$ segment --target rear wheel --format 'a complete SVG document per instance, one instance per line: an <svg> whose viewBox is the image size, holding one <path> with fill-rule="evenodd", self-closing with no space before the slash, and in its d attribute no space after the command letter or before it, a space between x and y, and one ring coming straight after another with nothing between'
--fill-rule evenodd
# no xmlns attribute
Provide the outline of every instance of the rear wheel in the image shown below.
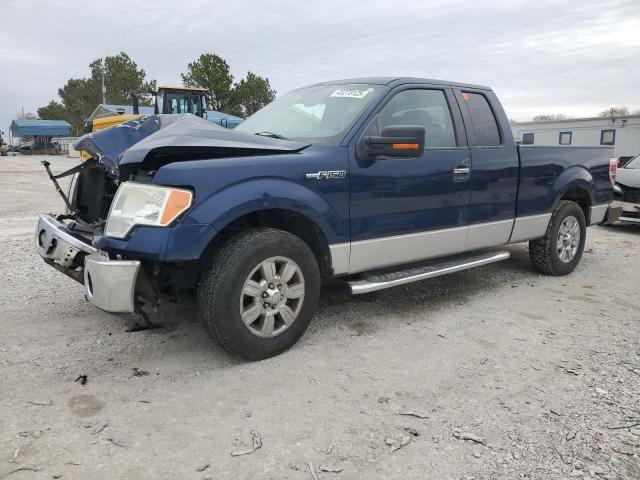
<svg viewBox="0 0 640 480"><path fill-rule="evenodd" d="M280 353L291 346L302 336L309 324L317 304L320 288L320 273L314 254L302 240L287 232L269 228L260 228L241 233L227 241L217 252L209 268L205 273L198 289L198 304L200 317L207 331L230 352L252 360L266 358Z"/></svg>
<svg viewBox="0 0 640 480"><path fill-rule="evenodd" d="M559 276L571 273L579 263L583 252L586 238L586 222L584 214L580 206L573 201L561 201L555 209L543 238L529 242L529 250L530 260L533 266L542 273Z"/></svg>

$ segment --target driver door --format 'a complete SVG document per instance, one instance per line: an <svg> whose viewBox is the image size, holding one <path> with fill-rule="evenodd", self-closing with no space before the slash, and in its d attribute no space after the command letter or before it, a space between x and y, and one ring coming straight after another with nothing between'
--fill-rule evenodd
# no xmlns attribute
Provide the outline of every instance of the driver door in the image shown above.
<svg viewBox="0 0 640 480"><path fill-rule="evenodd" d="M354 149L350 159L351 207L350 216L351 238L350 274L378 268L409 263L465 251L468 231L467 211L470 194L470 152L466 142L460 110L450 91L445 88L425 88L417 86L394 91L382 104L374 118L355 140L362 135L378 135L383 127L391 125L419 125L426 129L426 141L424 153L418 157L407 159L385 157L373 161L360 159Z"/></svg>

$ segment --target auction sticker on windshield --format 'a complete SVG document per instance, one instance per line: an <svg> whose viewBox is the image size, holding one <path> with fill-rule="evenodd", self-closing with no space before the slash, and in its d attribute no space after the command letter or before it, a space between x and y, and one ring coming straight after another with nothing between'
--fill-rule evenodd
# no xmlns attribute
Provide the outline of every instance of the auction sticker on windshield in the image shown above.
<svg viewBox="0 0 640 480"><path fill-rule="evenodd" d="M369 93L374 90L371 88L363 90L361 89L338 89L333 92L329 97L352 98L362 99Z"/></svg>

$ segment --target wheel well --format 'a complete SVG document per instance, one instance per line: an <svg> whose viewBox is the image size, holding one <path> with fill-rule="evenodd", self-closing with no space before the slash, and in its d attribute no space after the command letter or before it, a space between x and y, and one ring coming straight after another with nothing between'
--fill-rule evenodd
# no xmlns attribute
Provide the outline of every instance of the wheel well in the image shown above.
<svg viewBox="0 0 640 480"><path fill-rule="evenodd" d="M586 221L587 225L591 224L590 223L590 214L591 200L588 191L583 188L577 186L573 186L566 191L561 198L561 200L568 200L572 201L576 203L580 206L583 211Z"/></svg>
<svg viewBox="0 0 640 480"><path fill-rule="evenodd" d="M203 257L210 258L213 249L239 232L249 228L262 227L276 228L290 233L298 237L307 244L314 254L318 263L322 279L329 278L332 274L331 255L326 237L318 225L306 216L296 212L284 209L266 209L252 212L238 218L223 228L206 249Z"/></svg>

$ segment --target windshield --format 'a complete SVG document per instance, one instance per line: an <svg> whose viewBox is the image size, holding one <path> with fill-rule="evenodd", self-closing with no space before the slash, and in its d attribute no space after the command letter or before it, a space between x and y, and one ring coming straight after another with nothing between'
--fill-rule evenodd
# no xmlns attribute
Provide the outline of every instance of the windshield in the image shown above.
<svg viewBox="0 0 640 480"><path fill-rule="evenodd" d="M272 136L301 141L329 145L337 145L357 120L363 111L377 96L382 87L378 85L362 84L348 84L343 85L324 85L308 87L293 91L277 99L248 118L234 129L242 132Z"/></svg>
<svg viewBox="0 0 640 480"><path fill-rule="evenodd" d="M624 166L625 169L640 169L640 155L637 155L632 159L625 165Z"/></svg>

